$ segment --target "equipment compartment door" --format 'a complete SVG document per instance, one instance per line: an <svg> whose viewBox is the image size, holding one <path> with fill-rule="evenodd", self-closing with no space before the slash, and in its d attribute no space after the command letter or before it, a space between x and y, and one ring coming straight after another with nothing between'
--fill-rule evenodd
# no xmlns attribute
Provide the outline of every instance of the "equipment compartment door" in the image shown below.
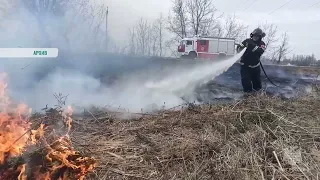
<svg viewBox="0 0 320 180"><path fill-rule="evenodd" d="M207 40L198 40L197 43L197 52L208 52L209 46L209 41Z"/></svg>
<svg viewBox="0 0 320 180"><path fill-rule="evenodd" d="M234 55L235 53L235 42L233 41L228 41L228 48L227 55Z"/></svg>
<svg viewBox="0 0 320 180"><path fill-rule="evenodd" d="M219 47L218 52L221 53L226 53L227 55L228 49L228 42L224 40L219 40Z"/></svg>
<svg viewBox="0 0 320 180"><path fill-rule="evenodd" d="M212 53L218 53L219 41L217 40L210 40L209 43L209 51L207 52Z"/></svg>

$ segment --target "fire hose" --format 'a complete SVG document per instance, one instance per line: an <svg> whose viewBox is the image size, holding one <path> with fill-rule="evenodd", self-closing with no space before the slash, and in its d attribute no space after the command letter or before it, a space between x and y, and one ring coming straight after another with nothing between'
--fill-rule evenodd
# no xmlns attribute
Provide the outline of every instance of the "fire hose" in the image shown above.
<svg viewBox="0 0 320 180"><path fill-rule="evenodd" d="M267 74L261 61L260 62L261 69L262 69L264 74L269 82L276 87L280 87L280 86L275 84ZM238 45L240 44L235 44Z"/></svg>
<svg viewBox="0 0 320 180"><path fill-rule="evenodd" d="M277 85L271 80L267 74L261 61L260 60L260 65L266 77L271 84L277 87L279 87L279 85Z"/></svg>

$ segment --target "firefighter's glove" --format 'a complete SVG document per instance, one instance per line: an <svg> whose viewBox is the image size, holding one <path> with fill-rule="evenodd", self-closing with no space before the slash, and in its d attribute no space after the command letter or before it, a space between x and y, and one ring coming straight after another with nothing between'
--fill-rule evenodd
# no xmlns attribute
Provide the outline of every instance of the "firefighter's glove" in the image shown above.
<svg viewBox="0 0 320 180"><path fill-rule="evenodd" d="M238 45L236 49L238 54L239 53L245 48L240 45Z"/></svg>

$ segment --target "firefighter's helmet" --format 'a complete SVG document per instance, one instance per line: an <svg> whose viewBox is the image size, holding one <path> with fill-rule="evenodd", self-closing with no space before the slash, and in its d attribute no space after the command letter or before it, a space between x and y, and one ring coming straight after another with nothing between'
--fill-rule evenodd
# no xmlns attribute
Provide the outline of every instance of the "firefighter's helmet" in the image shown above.
<svg viewBox="0 0 320 180"><path fill-rule="evenodd" d="M252 38L254 35L261 36L259 37L263 38L267 35L259 28L256 28L250 35Z"/></svg>

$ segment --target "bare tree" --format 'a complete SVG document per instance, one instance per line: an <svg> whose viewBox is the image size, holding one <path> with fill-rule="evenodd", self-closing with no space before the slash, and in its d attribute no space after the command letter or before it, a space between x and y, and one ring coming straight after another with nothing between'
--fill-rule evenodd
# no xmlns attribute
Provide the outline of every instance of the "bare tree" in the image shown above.
<svg viewBox="0 0 320 180"><path fill-rule="evenodd" d="M222 15L218 15L217 10L214 5L212 0L174 0L173 4L173 8L172 10L173 16L169 16L169 28L168 26L169 31L175 34L177 38L175 39L180 39L184 38L188 36L200 35L209 36L218 36L221 32L221 27L219 23L219 19L223 16Z"/></svg>
<svg viewBox="0 0 320 180"><path fill-rule="evenodd" d="M277 53L278 57L277 58L277 62L280 63L285 57L289 52L288 37L287 33L284 33L281 38L280 44L278 48Z"/></svg>
<svg viewBox="0 0 320 180"><path fill-rule="evenodd" d="M234 16L230 16L226 18L224 28L224 34L221 36L228 38L234 38L239 41L240 41L245 38L248 27L249 26L247 26L243 24L238 21L235 15Z"/></svg>
<svg viewBox="0 0 320 180"><path fill-rule="evenodd" d="M165 48L166 48L168 52L167 53L171 56L176 57L180 57L180 55L176 48L177 46L178 39L172 38L170 40L169 38L166 42L165 40Z"/></svg>
<svg viewBox="0 0 320 180"><path fill-rule="evenodd" d="M149 44L150 44L152 48L151 51L152 51L151 54L153 56L158 56L159 52L158 42L159 40L159 36L157 31L158 29L157 30L157 25L155 21L150 29L149 33L150 35L150 39Z"/></svg>
<svg viewBox="0 0 320 180"><path fill-rule="evenodd" d="M129 37L128 48L129 52L128 53L132 55L149 56L162 56L166 53L164 49L167 49L166 38L167 33L166 32L166 26L164 17L160 14L159 18L155 19L154 21L150 22L142 18L138 21L136 23L133 27L129 29Z"/></svg>
<svg viewBox="0 0 320 180"><path fill-rule="evenodd" d="M219 21L222 17L222 15L220 15L214 18L210 21L205 22L200 30L200 34L204 36L209 36L222 37L223 32L223 28L220 22Z"/></svg>
<svg viewBox="0 0 320 180"><path fill-rule="evenodd" d="M154 32L155 27L150 23L149 25L148 21L146 21L147 23L147 27L146 31L147 35L146 40L147 53L143 55L151 56L154 52L153 51L153 46L154 48L155 46L154 50L156 51L156 46L157 36L155 34L155 30ZM156 42L153 42L154 41ZM154 43L154 46L153 45Z"/></svg>
<svg viewBox="0 0 320 180"><path fill-rule="evenodd" d="M278 50L279 49L275 48L271 50L269 48L268 53L270 55L267 55L267 58L272 61L276 61L278 54Z"/></svg>
<svg viewBox="0 0 320 180"><path fill-rule="evenodd" d="M43 40L47 42L45 42L45 46L50 46L50 40L48 39L49 35L45 28L46 26L46 20L47 16L63 16L66 12L69 1L67 0L21 0L22 5L31 13L35 16L38 22L39 28L40 32L41 30L41 35L47 38L43 38Z"/></svg>
<svg viewBox="0 0 320 180"><path fill-rule="evenodd" d="M284 62L289 63L293 65L302 66L320 66L320 61L316 59L315 55L313 54L309 55L294 55L289 59L285 59Z"/></svg>
<svg viewBox="0 0 320 180"><path fill-rule="evenodd" d="M171 39L166 41L165 46L168 50L172 49L172 48L177 46L181 39L190 36L198 35L211 36L215 36L221 34L221 27L219 23L219 19L223 15L218 15L217 10L214 6L213 0L174 0L171 15L169 15L168 27L167 30L175 35ZM171 54L176 55L176 51L172 51Z"/></svg>
<svg viewBox="0 0 320 180"><path fill-rule="evenodd" d="M58 17L62 17L64 22L63 26L59 30L59 36L64 38L65 42L64 44L74 45L75 44L80 44L74 41L81 39L89 46L101 47L105 47L103 43L104 43L105 39L102 39L101 36L105 36L104 27L106 15L106 7L102 4L97 5L97 4L92 2L95 0L19 0L21 6L28 10L36 18L39 29L43 37L42 39L46 41L45 44L48 48L54 39L50 39L52 32L50 32L51 27L55 24L51 23L54 18ZM80 34L86 34L86 36L81 36L81 38L75 37ZM69 44L71 40L74 44Z"/></svg>
<svg viewBox="0 0 320 180"><path fill-rule="evenodd" d="M266 33L266 38L265 36L264 41L266 45L266 47L270 49L271 51L274 47L274 44L278 41L277 34L278 29L276 25L267 23L266 23L262 25L260 25L260 26L265 33Z"/></svg>
<svg viewBox="0 0 320 180"><path fill-rule="evenodd" d="M161 14L159 18L155 21L155 28L156 36L158 37L157 41L158 43L159 55L160 57L163 56L164 46L163 47L164 37L165 21L165 20L162 14Z"/></svg>
<svg viewBox="0 0 320 180"><path fill-rule="evenodd" d="M97 6L93 12L92 10L91 23L90 21L91 26L90 29L92 32L94 42L96 42L100 41L99 44L102 45L105 41L106 40L100 37L105 37L105 35L103 31L102 30L105 26L107 16L105 12L106 8L107 7L101 6Z"/></svg>
<svg viewBox="0 0 320 180"><path fill-rule="evenodd" d="M174 0L173 2L173 6L172 11L173 15L169 15L168 20L169 18L168 24L169 22L168 30L173 33L178 37L182 39L183 38L187 37L187 26L188 18L186 4L184 0Z"/></svg>
<svg viewBox="0 0 320 180"><path fill-rule="evenodd" d="M189 13L191 26L193 35L199 35L199 33L203 32L204 29L208 29L213 26L214 26L213 22L215 22L217 18L216 16L217 12L217 10L213 4L213 0L188 0L187 3L187 12Z"/></svg>
<svg viewBox="0 0 320 180"><path fill-rule="evenodd" d="M141 18L133 27L129 29L129 39L128 48L129 52L127 52L131 55L150 56L158 56L160 51L162 47L162 42L160 42L160 39L163 38L163 26L158 20L153 22L154 23L150 23L142 18Z"/></svg>
<svg viewBox="0 0 320 180"><path fill-rule="evenodd" d="M106 14L107 7L103 4L99 4L93 3L92 4L93 0L68 0L69 4L67 13L69 17L64 19L67 20L65 31L65 37L72 39L77 39L76 32L81 32L81 34L86 34L86 36L82 36L83 44L87 44L87 46L98 48L105 50L106 46L106 41L105 43L106 38L100 38L102 37L106 37L106 24L107 12ZM111 37L107 37L109 42L111 41Z"/></svg>
<svg viewBox="0 0 320 180"><path fill-rule="evenodd" d="M185 6L185 2L182 0L174 0L173 2L172 13L171 11L168 17L168 24L167 28L169 32L173 33L175 37L171 40L174 41L175 41L175 43L179 42L180 39L187 37L186 27L187 19L186 11Z"/></svg>
<svg viewBox="0 0 320 180"><path fill-rule="evenodd" d="M72 3L68 0L22 0L22 2L27 9L31 12L37 15L42 16L49 14L58 15L63 15L66 11L69 3Z"/></svg>
<svg viewBox="0 0 320 180"><path fill-rule="evenodd" d="M141 18L137 24L136 26L136 30L137 46L138 44L137 48L139 55L147 55L149 50L148 49L150 41L148 41L150 37L150 27L147 20L145 20Z"/></svg>
<svg viewBox="0 0 320 180"><path fill-rule="evenodd" d="M129 30L129 55L136 55L137 51L136 46L136 32L135 27L131 28Z"/></svg>

